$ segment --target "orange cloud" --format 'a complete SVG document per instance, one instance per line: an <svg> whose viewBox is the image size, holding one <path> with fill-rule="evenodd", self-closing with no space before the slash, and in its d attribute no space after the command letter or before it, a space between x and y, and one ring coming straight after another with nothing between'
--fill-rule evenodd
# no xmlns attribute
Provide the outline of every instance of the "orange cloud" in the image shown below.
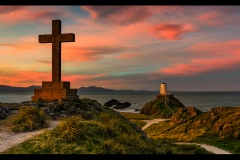
<svg viewBox="0 0 240 160"><path fill-rule="evenodd" d="M189 24L183 24L185 25L179 24L158 24L151 27L149 27L149 32L155 37L161 39L175 40L180 39L180 36L185 33L192 32L194 29L193 25Z"/></svg>
<svg viewBox="0 0 240 160"><path fill-rule="evenodd" d="M49 23L49 19L60 19L64 17L64 16L68 16L68 13L64 14L61 12L56 10L63 10L64 6L63 7L61 6L55 7L57 6L47 6L43 7L39 6L0 6L0 21L5 25L12 25L18 23L22 23L28 21L40 22L46 24L51 23L51 20Z"/></svg>
<svg viewBox="0 0 240 160"><path fill-rule="evenodd" d="M12 44L2 43L0 43L1 51L4 51L4 53L11 54L16 54L23 53L27 51L29 51L35 49L36 49L36 44L35 46L29 45L25 44L27 45ZM17 51L19 52L16 52Z"/></svg>
<svg viewBox="0 0 240 160"><path fill-rule="evenodd" d="M20 10L21 10L27 7L23 6L0 6L0 14L6 14Z"/></svg>
<svg viewBox="0 0 240 160"><path fill-rule="evenodd" d="M32 85L41 85L42 81L51 81L51 73L49 72L44 73L44 72L25 71L24 72L15 70L16 71L11 70L11 75L4 75L0 73L0 84L4 85L17 86L21 86L26 87Z"/></svg>

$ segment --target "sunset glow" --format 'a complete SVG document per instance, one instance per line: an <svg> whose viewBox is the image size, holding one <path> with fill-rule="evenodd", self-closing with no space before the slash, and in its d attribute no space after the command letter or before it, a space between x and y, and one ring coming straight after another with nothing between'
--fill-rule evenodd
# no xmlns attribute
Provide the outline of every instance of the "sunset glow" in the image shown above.
<svg viewBox="0 0 240 160"><path fill-rule="evenodd" d="M48 43L38 43L38 35L52 34L52 20L59 19L62 23L62 33L75 33L75 42L62 42L62 81L71 81L71 88L94 86L112 89L158 90L161 83L168 83L168 90L177 91L240 91L240 6L165 6L146 6L142 5L138 6L68 6L61 5L57 6L21 6L0 6L0 85L6 85L27 87L33 85L42 85L42 81L51 81L52 61L52 45Z"/></svg>

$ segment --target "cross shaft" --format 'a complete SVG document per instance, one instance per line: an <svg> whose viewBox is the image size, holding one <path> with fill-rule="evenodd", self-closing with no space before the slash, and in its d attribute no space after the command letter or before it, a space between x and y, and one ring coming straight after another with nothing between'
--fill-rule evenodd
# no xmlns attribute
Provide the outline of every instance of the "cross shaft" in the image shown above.
<svg viewBox="0 0 240 160"><path fill-rule="evenodd" d="M61 34L61 21L59 20L52 20L52 34L39 35L39 43L52 43L52 81L55 82L61 81L61 42L75 42L75 34L71 33L69 33Z"/></svg>

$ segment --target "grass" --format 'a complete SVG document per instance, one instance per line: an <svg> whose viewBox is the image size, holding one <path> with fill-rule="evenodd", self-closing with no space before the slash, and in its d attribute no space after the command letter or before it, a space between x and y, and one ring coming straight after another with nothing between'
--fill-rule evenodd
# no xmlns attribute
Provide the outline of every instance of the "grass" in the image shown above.
<svg viewBox="0 0 240 160"><path fill-rule="evenodd" d="M108 113L101 113L97 119L89 121L83 121L80 116L74 116L68 117L60 121L60 123L57 127L50 131L47 131L20 144L2 153L9 154L137 154L141 153L150 154L160 154L165 152L157 148L150 142L145 141L140 134L135 131L129 123L125 120Z"/></svg>
<svg viewBox="0 0 240 160"><path fill-rule="evenodd" d="M136 124L139 128L141 128L147 124L145 121L139 120L130 119L131 122Z"/></svg>
<svg viewBox="0 0 240 160"><path fill-rule="evenodd" d="M78 114L61 119L59 125L51 130L46 130L42 133L12 147L0 153L2 154L212 154L199 146L189 146L177 145L169 143L164 143L160 141L148 140L131 125L129 120L117 112L109 108L106 108L100 112L97 112L97 116L87 120L82 117L83 114ZM25 125L28 121L28 117L24 114L31 113L37 117L31 119L40 123L44 116L40 110L36 110L30 107L22 109L21 113L7 117L7 119L0 121L0 125L13 125L13 122L16 122L16 116L18 120L25 123L14 123L14 125ZM130 119L136 122L140 121L136 115L124 114L136 118ZM147 115L145 118L151 119ZM145 116L140 114L138 116Z"/></svg>
<svg viewBox="0 0 240 160"><path fill-rule="evenodd" d="M17 132L22 132L31 131L39 129L48 127L49 125L49 120L50 118L46 115L42 109L39 109L35 107L34 107L23 106L19 108L19 114L15 117L14 118L12 122L14 126L12 127L12 131Z"/></svg>
<svg viewBox="0 0 240 160"><path fill-rule="evenodd" d="M240 154L240 144L239 140L225 140L217 138L198 138L193 141L197 143L202 143L210 145L217 146L217 147L228 151L234 154Z"/></svg>
<svg viewBox="0 0 240 160"><path fill-rule="evenodd" d="M240 140L214 138L201 136L205 133L203 132L202 134L200 129L195 132L190 133L186 134L182 133L182 128L180 128L176 126L169 127L169 123L167 122L162 122L160 123L156 123L145 129L145 131L148 137L152 139L166 143L172 143L181 141L182 142L191 142L205 144L211 145L228 151L234 154L240 154Z"/></svg>
<svg viewBox="0 0 240 160"><path fill-rule="evenodd" d="M140 120L150 120L155 119L153 117L148 115L137 113L133 113L123 112L119 112L120 114L129 119Z"/></svg>
<svg viewBox="0 0 240 160"><path fill-rule="evenodd" d="M142 128L145 124L146 126L146 122L142 120L150 120L154 119L153 117L148 115L137 113L121 112L119 112L120 114L127 118L133 123L134 123L140 128Z"/></svg>

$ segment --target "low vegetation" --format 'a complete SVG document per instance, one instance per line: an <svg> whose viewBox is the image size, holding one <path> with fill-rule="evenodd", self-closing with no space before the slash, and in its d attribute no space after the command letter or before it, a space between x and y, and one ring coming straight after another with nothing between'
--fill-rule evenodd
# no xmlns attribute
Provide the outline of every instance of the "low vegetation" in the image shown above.
<svg viewBox="0 0 240 160"><path fill-rule="evenodd" d="M44 111L44 110L39 109L35 107L30 107L24 106L19 108L19 113L18 115L14 117L13 122L12 122L14 126L12 127L12 131L15 132L24 132L31 131L48 127L49 125L49 123L50 117L45 114Z"/></svg>
<svg viewBox="0 0 240 160"><path fill-rule="evenodd" d="M176 142L190 142L205 143L227 150L232 153L240 154L240 107L219 107L211 109L209 112L202 112L193 107L188 107L180 110L172 117L169 122L163 122L152 125L145 130L146 133L149 138L157 140L166 140L171 143Z"/></svg>
<svg viewBox="0 0 240 160"><path fill-rule="evenodd" d="M60 122L58 126L51 130L46 130L42 133L12 147L0 153L3 154L213 154L198 146L178 145L151 139L149 139L146 135L132 120L141 121L137 116L145 116L143 115L124 115L107 107L103 107L99 108L99 103L93 100L85 99L84 101L74 102L75 110L63 118L58 119ZM5 119L0 121L0 126L10 126L15 129L18 128L17 132L23 132L35 130L43 127L47 127L48 118L48 114L44 112L39 108L29 107L19 108L19 113L9 116ZM152 119L148 116L144 117L148 119ZM64 107L63 103L58 106ZM28 112L29 117L25 116ZM43 103L41 107L45 107ZM97 108L93 108L96 104Z"/></svg>
<svg viewBox="0 0 240 160"><path fill-rule="evenodd" d="M153 117L148 115L137 113L122 112L119 112L120 114L129 119L136 120L150 120L155 119Z"/></svg>
<svg viewBox="0 0 240 160"><path fill-rule="evenodd" d="M162 118L166 119L171 118L173 114L177 112L179 108L184 108L185 106L176 98L173 95L168 97L169 98L165 98L165 96L162 96L158 95L154 100L147 102L144 106L140 111L141 114L143 114L151 116L155 118Z"/></svg>
<svg viewBox="0 0 240 160"><path fill-rule="evenodd" d="M120 113L120 114L127 118L133 123L134 123L140 128L141 128L146 125L146 122L142 120L150 120L154 119L154 118L148 115L137 113L121 112Z"/></svg>

